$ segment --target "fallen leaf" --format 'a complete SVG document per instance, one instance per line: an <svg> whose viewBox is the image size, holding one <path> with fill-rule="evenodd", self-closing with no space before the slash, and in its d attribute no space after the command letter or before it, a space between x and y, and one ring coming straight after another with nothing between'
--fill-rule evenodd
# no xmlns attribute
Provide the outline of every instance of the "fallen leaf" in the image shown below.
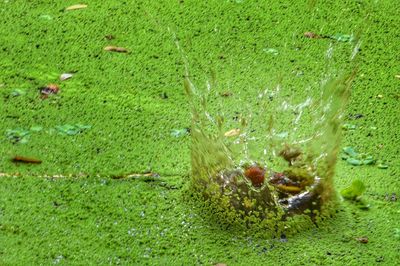
<svg viewBox="0 0 400 266"><path fill-rule="evenodd" d="M13 157L12 161L16 163L25 163L38 164L42 163L42 161L36 158L30 157L20 156L16 156L14 157Z"/></svg>
<svg viewBox="0 0 400 266"><path fill-rule="evenodd" d="M63 81L69 79L74 75L70 73L64 73L60 75L60 80Z"/></svg>
<svg viewBox="0 0 400 266"><path fill-rule="evenodd" d="M305 32L304 35L304 37L309 38L315 38L313 39L317 38L321 38L321 36L315 33L311 32Z"/></svg>
<svg viewBox="0 0 400 266"><path fill-rule="evenodd" d="M395 75L395 79L396 78L400 79L400 73L399 75Z"/></svg>
<svg viewBox="0 0 400 266"><path fill-rule="evenodd" d="M233 129L226 132L224 134L225 137L231 137L236 136L240 134L240 129L238 128L234 129Z"/></svg>
<svg viewBox="0 0 400 266"><path fill-rule="evenodd" d="M65 9L67 11L82 9L87 8L87 5L85 4L78 4L70 6Z"/></svg>
<svg viewBox="0 0 400 266"><path fill-rule="evenodd" d="M357 241L364 244L368 243L368 237L359 237L355 238Z"/></svg>
<svg viewBox="0 0 400 266"><path fill-rule="evenodd" d="M126 48L114 46L107 46L103 49L106 51L109 51L122 53L126 53L129 51Z"/></svg>

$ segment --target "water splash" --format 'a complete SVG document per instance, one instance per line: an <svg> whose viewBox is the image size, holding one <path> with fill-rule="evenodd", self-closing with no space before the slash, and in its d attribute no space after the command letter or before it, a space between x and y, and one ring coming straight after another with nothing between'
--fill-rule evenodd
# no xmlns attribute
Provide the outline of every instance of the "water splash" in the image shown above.
<svg viewBox="0 0 400 266"><path fill-rule="evenodd" d="M208 106L215 84L215 74L206 83L205 89L198 89L190 77L188 60L177 40L176 44L183 57L185 68L184 88L189 100L192 114L192 135L191 157L192 171L191 182L193 189L215 206L234 212L240 217L255 217L259 220L268 220L282 221L298 215L310 217L313 222L329 212L335 200L335 192L333 186L333 178L341 136L341 124L345 107L348 100L351 83L356 73L355 68L346 72L333 71L330 65L335 47L330 45L326 53L326 72L318 84L305 86L306 91L321 91L318 95L309 94L305 99L297 103L282 92L284 89L279 81L275 86L269 86L254 97L256 99L247 115L239 115L235 129L227 132L226 123L227 117L212 111ZM360 45L358 41L349 59L353 62Z"/></svg>

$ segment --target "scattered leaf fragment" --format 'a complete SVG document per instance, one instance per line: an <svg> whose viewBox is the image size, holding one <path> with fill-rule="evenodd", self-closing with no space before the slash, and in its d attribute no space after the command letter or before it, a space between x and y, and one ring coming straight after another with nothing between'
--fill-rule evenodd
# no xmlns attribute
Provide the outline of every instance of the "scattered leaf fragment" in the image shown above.
<svg viewBox="0 0 400 266"><path fill-rule="evenodd" d="M223 97L228 97L233 95L233 93L229 91L225 91L218 94Z"/></svg>
<svg viewBox="0 0 400 266"><path fill-rule="evenodd" d="M57 126L55 127L57 131L61 134L70 135L76 135L83 132L84 130L89 129L92 127L89 125L76 124L74 125L67 124L65 125Z"/></svg>
<svg viewBox="0 0 400 266"><path fill-rule="evenodd" d="M225 137L231 137L236 136L240 134L240 129L238 128L234 129L233 129L226 132L224 134Z"/></svg>
<svg viewBox="0 0 400 266"><path fill-rule="evenodd" d="M343 152L348 155L352 157L358 156L358 153L355 151L353 147L347 146L343 148Z"/></svg>
<svg viewBox="0 0 400 266"><path fill-rule="evenodd" d="M360 160L350 157L351 158L347 158L346 162L354 166L359 166L363 164L361 160Z"/></svg>
<svg viewBox="0 0 400 266"><path fill-rule="evenodd" d="M60 75L60 80L63 81L69 79L74 75L70 73L64 73Z"/></svg>
<svg viewBox="0 0 400 266"><path fill-rule="evenodd" d="M350 200L357 200L365 190L366 188L364 184L361 180L357 179L355 180L354 180L350 186L346 188L341 191L341 196L342 194L343 198Z"/></svg>
<svg viewBox="0 0 400 266"><path fill-rule="evenodd" d="M127 53L128 51L127 49L123 47L111 46L107 46L103 49L106 51L116 52L123 53Z"/></svg>
<svg viewBox="0 0 400 266"><path fill-rule="evenodd" d="M41 94L43 99L47 99L50 94L57 94L59 91L59 86L56 84L48 84L47 86L39 88Z"/></svg>
<svg viewBox="0 0 400 266"><path fill-rule="evenodd" d="M30 131L37 132L41 131L43 128L40 126L32 126L30 129Z"/></svg>
<svg viewBox="0 0 400 266"><path fill-rule="evenodd" d="M263 51L270 54L275 55L275 56L278 55L278 50L273 48L264 48Z"/></svg>
<svg viewBox="0 0 400 266"><path fill-rule="evenodd" d="M67 11L82 9L87 8L87 5L85 4L78 4L70 6L65 9Z"/></svg>
<svg viewBox="0 0 400 266"><path fill-rule="evenodd" d="M377 168L382 169L387 169L389 166L383 162L382 161L378 161Z"/></svg>
<svg viewBox="0 0 400 266"><path fill-rule="evenodd" d="M369 243L368 242L368 237L356 237L358 238L354 238L359 242L365 244Z"/></svg>
<svg viewBox="0 0 400 266"><path fill-rule="evenodd" d="M111 34L107 35L104 37L104 38L108 40L112 40L115 39L115 36Z"/></svg>
<svg viewBox="0 0 400 266"><path fill-rule="evenodd" d="M12 161L16 163L24 163L39 164L43 162L39 159L31 157L20 156L16 156L14 157L13 157Z"/></svg>
<svg viewBox="0 0 400 266"><path fill-rule="evenodd" d="M21 89L15 89L11 92L11 96L15 97L25 95L26 93L26 91Z"/></svg>
<svg viewBox="0 0 400 266"><path fill-rule="evenodd" d="M313 38L313 39L317 38L321 38L321 36L315 33L311 32L305 32L304 35L304 37L309 38Z"/></svg>
<svg viewBox="0 0 400 266"><path fill-rule="evenodd" d="M342 129L347 130L354 130L356 129L356 125L347 123L346 123L342 125Z"/></svg>
<svg viewBox="0 0 400 266"><path fill-rule="evenodd" d="M340 33L338 34L334 34L336 35L329 36L329 38L342 42L351 42L355 40L354 36L352 35L340 34Z"/></svg>
<svg viewBox="0 0 400 266"><path fill-rule="evenodd" d="M51 20L53 19L52 16L51 16L47 14L43 14L39 16L39 18L50 21Z"/></svg>
<svg viewBox="0 0 400 266"><path fill-rule="evenodd" d="M28 130L20 129L16 129L10 130L10 129L6 131L6 137L14 144L19 143L23 144L28 142L29 134L30 136L30 131Z"/></svg>
<svg viewBox="0 0 400 266"><path fill-rule="evenodd" d="M190 133L190 129L188 128L185 128L181 129L173 129L171 133L171 136L177 137L181 137L189 134Z"/></svg>

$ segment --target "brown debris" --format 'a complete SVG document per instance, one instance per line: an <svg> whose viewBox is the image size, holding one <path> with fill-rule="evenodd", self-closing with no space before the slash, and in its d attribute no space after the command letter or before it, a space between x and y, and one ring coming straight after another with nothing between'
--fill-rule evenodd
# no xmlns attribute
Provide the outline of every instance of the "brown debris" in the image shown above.
<svg viewBox="0 0 400 266"><path fill-rule="evenodd" d="M320 38L321 38L323 37L315 33L311 32L305 32L304 35L304 37L309 38L315 39Z"/></svg>
<svg viewBox="0 0 400 266"><path fill-rule="evenodd" d="M59 91L59 86L56 84L48 84L47 86L43 87L40 88L40 92L42 96L44 99L48 97L48 95L53 94L57 94Z"/></svg>
<svg viewBox="0 0 400 266"><path fill-rule="evenodd" d="M43 162L39 159L31 157L20 156L16 156L12 158L12 161L16 163L22 163L39 164Z"/></svg>
<svg viewBox="0 0 400 266"><path fill-rule="evenodd" d="M111 46L107 46L103 49L106 51L116 52L123 53L127 53L128 51L127 49L123 47Z"/></svg>
<svg viewBox="0 0 400 266"><path fill-rule="evenodd" d="M368 243L368 237L359 237L355 238L357 241L364 244Z"/></svg>

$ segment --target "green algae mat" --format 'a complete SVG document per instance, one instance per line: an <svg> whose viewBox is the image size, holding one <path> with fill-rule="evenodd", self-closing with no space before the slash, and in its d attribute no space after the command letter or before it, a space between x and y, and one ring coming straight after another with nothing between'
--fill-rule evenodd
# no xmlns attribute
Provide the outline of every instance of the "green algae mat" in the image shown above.
<svg viewBox="0 0 400 266"><path fill-rule="evenodd" d="M0 265L105 265L397 265L400 260L400 162L399 157L400 77L398 1L340 1L328 4L321 1L283 1L271 3L244 0L220 1L35 1L3 0L0 4ZM288 98L300 102L310 94L319 94L306 86L320 82L327 70L356 69L349 102L344 113L343 137L334 179L336 190L343 193L338 208L323 222L292 235L283 234L272 238L262 237L262 232L231 227L220 214L212 215L199 199L193 199L188 186L190 178L191 111L184 89L185 66L183 57L189 61L191 79L200 87L206 87L206 81L214 74L217 85L208 105L211 112L223 110L227 123L256 103L255 97L266 88L281 83ZM358 39L359 44L356 64L350 64L347 55ZM323 58L332 52L338 55L328 62Z"/></svg>

